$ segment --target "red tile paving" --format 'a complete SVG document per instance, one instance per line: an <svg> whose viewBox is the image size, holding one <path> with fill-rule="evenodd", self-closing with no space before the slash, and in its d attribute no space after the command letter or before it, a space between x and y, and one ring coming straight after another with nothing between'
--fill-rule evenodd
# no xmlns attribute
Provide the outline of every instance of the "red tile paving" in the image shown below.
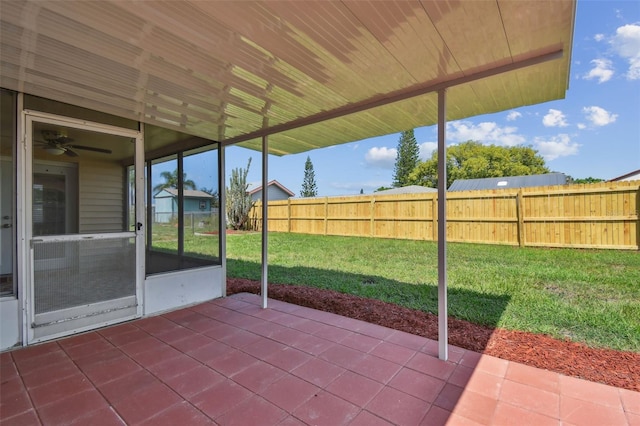
<svg viewBox="0 0 640 426"><path fill-rule="evenodd" d="M447 363L437 358L438 344L432 340L347 318L278 301L269 301L270 309L262 310L259 296L240 294L176 311L22 349L0 353L0 423L4 425L179 425L348 425L561 425L640 425L640 393L594 383L451 347Z"/></svg>

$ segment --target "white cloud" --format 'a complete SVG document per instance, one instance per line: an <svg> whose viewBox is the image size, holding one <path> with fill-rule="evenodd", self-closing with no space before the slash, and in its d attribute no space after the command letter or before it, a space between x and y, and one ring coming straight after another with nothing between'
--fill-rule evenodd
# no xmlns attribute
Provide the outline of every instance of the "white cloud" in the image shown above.
<svg viewBox="0 0 640 426"><path fill-rule="evenodd" d="M586 115L586 119L596 126L604 126L612 123L616 121L618 114L613 114L600 107L596 106L591 106L589 107L584 107L583 111Z"/></svg>
<svg viewBox="0 0 640 426"><path fill-rule="evenodd" d="M565 127L569 125L566 120L566 116L559 110L553 109L549 109L548 113L544 116L542 122L545 127Z"/></svg>
<svg viewBox="0 0 640 426"><path fill-rule="evenodd" d="M604 34L599 33L594 36L594 40L596 41L600 41L604 40L605 36Z"/></svg>
<svg viewBox="0 0 640 426"><path fill-rule="evenodd" d="M517 134L517 127L500 127L494 122L483 122L476 125L468 121L454 121L447 124L447 139L452 142L464 142L470 140L479 141L483 143L507 146L514 146L523 144L526 140L522 135Z"/></svg>
<svg viewBox="0 0 640 426"><path fill-rule="evenodd" d="M546 161L550 161L560 157L576 155L581 145L575 142L572 142L570 136L566 134L559 134L548 139L544 138L536 138L534 144L539 153Z"/></svg>
<svg viewBox="0 0 640 426"><path fill-rule="evenodd" d="M599 84L610 80L614 73L611 60L605 59L594 59L589 62L594 65L594 68L589 71L583 78L589 80L593 79L597 79Z"/></svg>
<svg viewBox="0 0 640 426"><path fill-rule="evenodd" d="M578 129L582 130L586 129L587 126L583 123L578 123L577 125Z"/></svg>
<svg viewBox="0 0 640 426"><path fill-rule="evenodd" d="M397 151L395 148L377 147L372 147L365 155L365 161L368 166L373 167L388 169L393 169L397 155Z"/></svg>
<svg viewBox="0 0 640 426"><path fill-rule="evenodd" d="M623 58L627 60L629 64L629 68L626 74L627 79L632 80L640 79L640 24L629 24L617 28L616 33L610 41L614 51Z"/></svg>
<svg viewBox="0 0 640 426"><path fill-rule="evenodd" d="M419 159L423 161L425 161L431 158L432 153L437 150L437 142L424 142L419 145Z"/></svg>
<svg viewBox="0 0 640 426"><path fill-rule="evenodd" d="M507 116L507 121L513 121L517 119L518 118L522 117L522 115L520 112L514 111L510 111Z"/></svg>

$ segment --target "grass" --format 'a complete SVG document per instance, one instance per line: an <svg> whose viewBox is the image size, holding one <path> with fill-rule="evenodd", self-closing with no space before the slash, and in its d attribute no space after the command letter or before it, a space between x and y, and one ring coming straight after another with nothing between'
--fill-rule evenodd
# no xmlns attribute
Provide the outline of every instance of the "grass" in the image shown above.
<svg viewBox="0 0 640 426"><path fill-rule="evenodd" d="M557 338L566 338L592 346L640 352L640 257L639 252L566 249L548 249L451 243L448 247L448 293L449 315L481 325L548 334ZM437 244L432 242L276 233L269 234L269 282L313 286L395 303L407 307L437 313ZM228 277L260 279L260 258L261 234L231 234L227 237Z"/></svg>

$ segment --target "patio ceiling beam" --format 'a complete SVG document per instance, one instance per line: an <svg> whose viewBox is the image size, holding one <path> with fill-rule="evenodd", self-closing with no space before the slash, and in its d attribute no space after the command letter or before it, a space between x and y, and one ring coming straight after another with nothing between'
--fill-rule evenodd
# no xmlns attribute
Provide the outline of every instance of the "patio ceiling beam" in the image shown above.
<svg viewBox="0 0 640 426"><path fill-rule="evenodd" d="M270 127L265 127L261 129L221 141L225 146L243 142L262 137L291 130L356 113L423 95L489 77L554 60L561 59L565 53L561 47L553 46L536 55L520 59L514 58L513 62L493 66L462 76L435 83L429 82L416 85L347 105L337 108Z"/></svg>

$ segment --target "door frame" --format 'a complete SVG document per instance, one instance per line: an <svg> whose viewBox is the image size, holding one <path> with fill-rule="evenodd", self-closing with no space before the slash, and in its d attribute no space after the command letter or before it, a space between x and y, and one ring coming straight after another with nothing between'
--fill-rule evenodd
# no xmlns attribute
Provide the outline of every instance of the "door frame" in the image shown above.
<svg viewBox="0 0 640 426"><path fill-rule="evenodd" d="M18 262L18 270L22 272L18 290L22 311L22 341L25 345L87 330L97 327L132 319L131 316L107 320L88 325L84 325L67 332L58 333L45 337L36 337L34 326L35 310L33 289L34 269L31 242L33 238L32 215L33 131L33 122L39 122L117 136L127 137L135 140L134 168L135 172L135 193L136 225L132 235L135 235L135 289L136 305L134 317L143 316L145 265L145 222L146 218L144 203L144 138L142 130L133 130L84 120L24 109L19 104L19 138L18 163L21 171L18 175L18 184L21 189L18 193L19 213L23 221L18 230L19 251Z"/></svg>

